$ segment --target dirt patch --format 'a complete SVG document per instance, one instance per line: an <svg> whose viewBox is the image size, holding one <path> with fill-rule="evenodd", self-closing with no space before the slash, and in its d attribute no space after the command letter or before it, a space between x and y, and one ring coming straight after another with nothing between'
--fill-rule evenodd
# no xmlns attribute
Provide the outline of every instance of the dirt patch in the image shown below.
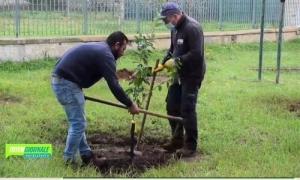
<svg viewBox="0 0 300 180"><path fill-rule="evenodd" d="M122 69L118 70L117 70L116 74L118 79L130 80L132 75L133 75L134 72L125 68Z"/></svg>
<svg viewBox="0 0 300 180"><path fill-rule="evenodd" d="M293 113L298 117L300 117L300 100L297 100L284 97L281 97L276 99L276 103L281 104L284 106L285 110L289 111L289 112Z"/></svg>
<svg viewBox="0 0 300 180"><path fill-rule="evenodd" d="M135 73L131 70L129 70L125 68L117 70L116 74L118 79L127 80L129 80L133 77L131 76ZM169 77L168 76L158 75L157 74L155 81L157 83L162 83L168 81ZM149 76L150 78L150 75Z"/></svg>
<svg viewBox="0 0 300 180"><path fill-rule="evenodd" d="M118 136L114 137L110 135L106 134L102 134L97 133L87 137L88 142L94 152L103 156L107 158L107 165L100 170L105 176L113 177L113 174L126 173L127 176L134 177L138 176L138 174L145 172L149 168L163 167L163 166L167 165L176 160L175 156L171 153L166 153L160 148L163 143L167 142L167 138L154 139L145 137L142 143L141 142L140 152L142 152L142 156L135 155L133 159L130 154L130 149L131 141L130 137L122 137Z"/></svg>
<svg viewBox="0 0 300 180"><path fill-rule="evenodd" d="M97 133L87 138L88 142L90 145L93 151L107 158L107 164L105 167L101 167L101 172L111 177L111 173L125 173L133 176L143 172L149 168L167 165L169 160L174 159L171 154L164 153L160 148L161 144L167 141L167 139L155 140L150 139L145 141L146 143L141 144L140 151L142 152L142 156L135 155L133 160L129 152L130 151L131 141L130 137L121 137L119 136L113 137L107 134L101 134Z"/></svg>
<svg viewBox="0 0 300 180"><path fill-rule="evenodd" d="M290 102L288 106L289 106L289 111L292 112L296 112L300 111L300 101L296 102L291 102L293 103Z"/></svg>
<svg viewBox="0 0 300 180"><path fill-rule="evenodd" d="M300 101L298 100L299 101L295 100L286 100L282 102L285 106L285 109L294 114L294 116L299 118L300 116Z"/></svg>
<svg viewBox="0 0 300 180"><path fill-rule="evenodd" d="M22 100L23 99L19 97L12 94L6 93L2 94L0 94L0 105L3 104L7 104L20 103Z"/></svg>

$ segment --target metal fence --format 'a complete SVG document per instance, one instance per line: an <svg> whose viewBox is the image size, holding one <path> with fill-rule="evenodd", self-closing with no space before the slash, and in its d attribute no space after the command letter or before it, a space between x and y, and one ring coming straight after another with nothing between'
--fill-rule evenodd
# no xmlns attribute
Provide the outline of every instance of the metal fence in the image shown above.
<svg viewBox="0 0 300 180"><path fill-rule="evenodd" d="M167 0L0 0L0 37L53 36L65 36L103 34L108 34L116 30L121 30L129 34L140 33L144 33L149 31L151 22L163 3L167 2ZM171 0L178 3L183 11L200 22L205 32L250 29L255 29L260 28L260 22L262 10L262 0ZM266 0L265 28L277 28L280 14L280 0ZM285 26L300 26L300 0L287 0L285 7ZM162 27L157 32L167 32L166 28Z"/></svg>

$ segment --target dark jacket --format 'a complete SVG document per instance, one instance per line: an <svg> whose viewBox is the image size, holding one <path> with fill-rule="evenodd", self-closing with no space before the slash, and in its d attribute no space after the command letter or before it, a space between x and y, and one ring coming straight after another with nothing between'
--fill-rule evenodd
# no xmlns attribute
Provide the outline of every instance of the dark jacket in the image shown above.
<svg viewBox="0 0 300 180"><path fill-rule="evenodd" d="M171 45L169 50L173 55L175 57L179 57L182 65L178 70L178 74L181 81L186 80L191 80L197 83L201 83L204 77L206 70L206 65L204 55L204 37L202 29L198 22L194 19L184 14L178 22L174 29L171 32Z"/></svg>

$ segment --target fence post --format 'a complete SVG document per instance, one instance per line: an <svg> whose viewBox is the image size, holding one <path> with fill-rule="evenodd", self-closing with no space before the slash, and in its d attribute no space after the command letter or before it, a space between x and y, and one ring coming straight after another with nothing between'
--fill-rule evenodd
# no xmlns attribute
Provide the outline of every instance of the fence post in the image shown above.
<svg viewBox="0 0 300 180"><path fill-rule="evenodd" d="M280 0L281 4L281 11L280 16L279 29L278 42L277 57L276 80L276 84L280 83L279 82L280 71L281 55L282 36L282 32L284 20L285 8L285 0Z"/></svg>
<svg viewBox="0 0 300 180"><path fill-rule="evenodd" d="M15 7L14 5L15 11L15 35L17 39L19 37L20 29L20 13L19 4L19 0L15 0Z"/></svg>
<svg viewBox="0 0 300 180"><path fill-rule="evenodd" d="M114 18L115 12L115 2L113 2L112 7L113 5L112 10L112 15Z"/></svg>
<svg viewBox="0 0 300 180"><path fill-rule="evenodd" d="M181 0L181 4L180 2L181 6L181 11L185 11L185 6L186 0Z"/></svg>
<svg viewBox="0 0 300 180"><path fill-rule="evenodd" d="M69 21L70 15L70 0L67 0L67 17Z"/></svg>
<svg viewBox="0 0 300 180"><path fill-rule="evenodd" d="M222 26L223 14L223 0L219 0L219 30L222 30Z"/></svg>
<svg viewBox="0 0 300 180"><path fill-rule="evenodd" d="M137 0L136 3L137 1L136 6L136 29L137 33L140 33L140 8L141 2L140 1L142 0Z"/></svg>
<svg viewBox="0 0 300 180"><path fill-rule="evenodd" d="M252 0L252 6L253 4L252 13L252 28L254 29L255 28L256 20L256 12L257 0Z"/></svg>
<svg viewBox="0 0 300 180"><path fill-rule="evenodd" d="M83 16L83 34L86 35L87 33L87 25L88 21L87 10L87 0L82 0L82 4Z"/></svg>
<svg viewBox="0 0 300 180"><path fill-rule="evenodd" d="M261 23L260 39L259 57L259 64L258 75L258 79L261 80L262 68L262 64L263 48L264 32L264 26L265 16L265 12L266 0L263 0L262 4L262 8Z"/></svg>

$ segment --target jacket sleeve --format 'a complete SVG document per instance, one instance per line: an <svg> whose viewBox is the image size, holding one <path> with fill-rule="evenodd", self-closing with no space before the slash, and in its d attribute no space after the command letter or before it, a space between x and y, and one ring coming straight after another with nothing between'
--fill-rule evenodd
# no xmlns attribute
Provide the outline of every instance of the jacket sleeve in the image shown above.
<svg viewBox="0 0 300 180"><path fill-rule="evenodd" d="M168 50L168 54L171 53L173 53L173 47L174 49L172 38L173 40L173 34L174 30L172 30L171 33L170 40L171 40L169 49Z"/></svg>
<svg viewBox="0 0 300 180"><path fill-rule="evenodd" d="M172 29L171 34L170 40L171 38L171 40L169 49L167 51L167 55L163 58L162 63L162 64L166 64L164 63L172 57L172 55L171 55L173 52L173 48L174 48L172 39L173 37L173 32L174 32Z"/></svg>
<svg viewBox="0 0 300 180"><path fill-rule="evenodd" d="M203 60L204 52L204 37L203 32L200 26L197 26L193 25L186 29L187 37L186 39L188 44L187 45L189 48L189 52L179 57L182 64L189 62L187 61L199 60Z"/></svg>
<svg viewBox="0 0 300 180"><path fill-rule="evenodd" d="M98 60L100 61L99 63L100 69L102 72L103 76L107 83L112 93L118 101L125 105L125 106L129 107L132 105L132 101L131 100L127 95L123 89L120 85L118 79L116 75L116 67L115 60L112 56L106 55L102 60Z"/></svg>

